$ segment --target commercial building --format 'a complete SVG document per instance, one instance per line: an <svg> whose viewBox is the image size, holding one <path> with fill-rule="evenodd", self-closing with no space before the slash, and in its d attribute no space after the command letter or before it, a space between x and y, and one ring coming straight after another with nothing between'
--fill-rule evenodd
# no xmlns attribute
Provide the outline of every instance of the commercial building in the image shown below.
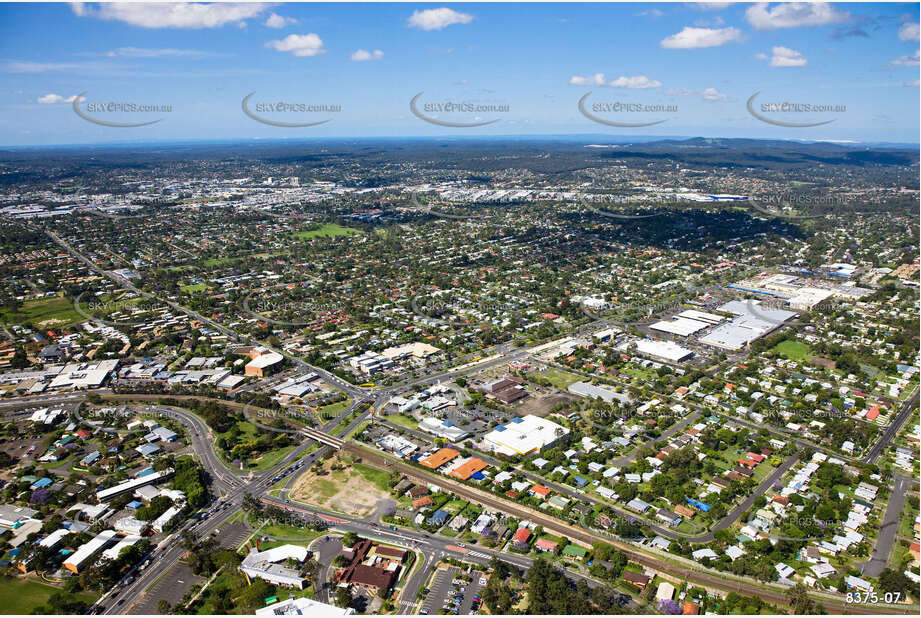
<svg viewBox="0 0 921 618"><path fill-rule="evenodd" d="M566 439L569 433L568 429L552 421L532 415L513 419L509 424L496 426L493 431L483 437L483 444L491 451L509 456L526 455L539 452Z"/></svg>
<svg viewBox="0 0 921 618"><path fill-rule="evenodd" d="M421 342L415 342L384 349L381 353L382 356L392 361L397 361L402 360L408 357L413 357L414 359L423 360L440 352L439 349L429 344Z"/></svg>
<svg viewBox="0 0 921 618"><path fill-rule="evenodd" d="M453 442L458 442L469 436L469 432L456 427L452 421L439 419L432 417L424 417L419 424L419 429L426 432Z"/></svg>
<svg viewBox="0 0 921 618"><path fill-rule="evenodd" d="M355 610L351 608L342 608L332 605L327 604L305 597L301 597L277 602L256 610L254 615L271 616L286 616L307 615L316 616L339 615L351 615L355 614Z"/></svg>
<svg viewBox="0 0 921 618"><path fill-rule="evenodd" d="M671 321L659 321L652 324L649 328L656 331L664 332L682 337L687 337L707 328L713 325L710 323L684 317L675 316Z"/></svg>
<svg viewBox="0 0 921 618"><path fill-rule="evenodd" d="M567 390L572 393L584 397L600 399L608 403L615 401L619 401L623 403L630 403L631 401L629 397L623 393L619 393L609 388L595 385L585 382L575 382L569 386Z"/></svg>
<svg viewBox="0 0 921 618"><path fill-rule="evenodd" d="M718 308L737 316L729 322L718 326L704 336L699 338L698 342L718 348L735 351L746 347L756 340L769 334L780 327L789 320L797 316L795 312L779 309L768 308L759 301L751 300L747 301L732 301Z"/></svg>
<svg viewBox="0 0 921 618"><path fill-rule="evenodd" d="M348 361L351 367L357 371L366 374L373 374L393 367L393 361L386 357L374 351L368 351L360 355L350 358Z"/></svg>
<svg viewBox="0 0 921 618"><path fill-rule="evenodd" d="M692 350L685 348L670 341L662 341L645 339L641 339L633 342L638 353L651 358L673 363L683 362L693 357L694 354ZM623 345L618 349L627 349Z"/></svg>
<svg viewBox="0 0 921 618"><path fill-rule="evenodd" d="M308 550L304 547L290 544L286 544L264 551L251 551L243 560L238 568L249 577L262 579L276 585L303 589L305 579L301 577L298 570L278 563L291 559L300 564L308 557Z"/></svg>
<svg viewBox="0 0 921 618"><path fill-rule="evenodd" d="M49 385L50 390L70 388L77 389L99 388L118 366L119 359L101 361L96 363L78 363L65 366L54 378Z"/></svg>
<svg viewBox="0 0 921 618"><path fill-rule="evenodd" d="M254 348L250 353L251 361L245 365L244 372L246 376L250 376L263 377L280 367L285 358L280 354L267 349L268 348Z"/></svg>

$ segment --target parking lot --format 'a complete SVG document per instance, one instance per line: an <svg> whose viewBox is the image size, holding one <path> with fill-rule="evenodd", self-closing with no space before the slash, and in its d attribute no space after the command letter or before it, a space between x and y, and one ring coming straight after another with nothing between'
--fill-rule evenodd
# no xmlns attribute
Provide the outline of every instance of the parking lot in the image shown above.
<svg viewBox="0 0 921 618"><path fill-rule="evenodd" d="M454 567L450 567L438 571L421 609L420 614L437 615L444 608L449 614L462 615L474 614L480 605L479 594L485 584L485 576L476 570L471 572L472 581L469 583L458 580L457 576L462 573L461 569Z"/></svg>
<svg viewBox="0 0 921 618"><path fill-rule="evenodd" d="M190 567L183 562L179 562L155 583L145 594L141 601L131 608L130 613L134 615L151 615L159 613L157 607L159 600L164 599L172 605L181 600L192 587L197 584L201 585L205 582L205 578L193 574Z"/></svg>

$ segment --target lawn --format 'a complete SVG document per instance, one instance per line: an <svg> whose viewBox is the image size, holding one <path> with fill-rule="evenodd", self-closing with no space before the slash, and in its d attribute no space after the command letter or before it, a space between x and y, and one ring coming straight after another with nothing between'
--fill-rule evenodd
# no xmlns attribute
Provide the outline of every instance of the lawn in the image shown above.
<svg viewBox="0 0 921 618"><path fill-rule="evenodd" d="M326 418L330 419L335 418L347 409L350 404L350 400L347 399L342 401L325 406L320 407L316 410L321 419Z"/></svg>
<svg viewBox="0 0 921 618"><path fill-rule="evenodd" d="M0 314L0 320L9 324L24 324L29 323L37 327L52 327L64 325L86 319L75 309L72 301L63 297L50 297L48 298L29 300L22 303L18 310L4 309Z"/></svg>
<svg viewBox="0 0 921 618"><path fill-rule="evenodd" d="M3 608L2 614L30 614L32 610L45 603L55 593L64 592L62 589L36 581L17 578L3 578L0 582L0 604ZM96 600L95 596L83 593L76 596L90 604Z"/></svg>
<svg viewBox="0 0 921 618"><path fill-rule="evenodd" d="M294 233L294 237L299 240L308 240L319 237L333 237L360 234L359 230L352 228L344 227L334 223L325 223L319 229L309 230L304 230Z"/></svg>
<svg viewBox="0 0 921 618"><path fill-rule="evenodd" d="M813 357L809 346L801 342L790 340L785 340L776 345L775 350L784 358L796 361L807 361Z"/></svg>
<svg viewBox="0 0 921 618"><path fill-rule="evenodd" d="M294 445L278 449L274 449L263 454L257 459L249 461L248 469L255 472L258 472L266 470L281 462L295 447Z"/></svg>
<svg viewBox="0 0 921 618"><path fill-rule="evenodd" d="M560 390L566 390L570 385L583 379L582 377L577 375L566 372L553 369L548 369L534 375L547 380L556 388Z"/></svg>
<svg viewBox="0 0 921 618"><path fill-rule="evenodd" d="M418 422L413 418L400 414L392 414L384 417L386 421L410 429L414 430L418 428Z"/></svg>
<svg viewBox="0 0 921 618"><path fill-rule="evenodd" d="M356 471L367 481L373 484L382 491L389 492L390 488L389 484L390 478L390 474L386 471L377 469L363 464L356 463L351 465L351 469Z"/></svg>
<svg viewBox="0 0 921 618"><path fill-rule="evenodd" d="M180 288L181 291L188 294L209 289L209 285L205 282L200 283L182 286Z"/></svg>

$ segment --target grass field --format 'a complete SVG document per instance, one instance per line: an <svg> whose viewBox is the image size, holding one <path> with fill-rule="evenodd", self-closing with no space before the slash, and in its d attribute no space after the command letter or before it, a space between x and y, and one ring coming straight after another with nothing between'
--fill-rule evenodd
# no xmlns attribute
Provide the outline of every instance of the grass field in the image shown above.
<svg viewBox="0 0 921 618"><path fill-rule="evenodd" d="M558 370L552 369L548 369L533 375L547 380L556 388L562 390L566 390L570 385L583 379L581 376Z"/></svg>
<svg viewBox="0 0 921 618"><path fill-rule="evenodd" d="M791 340L785 340L776 345L775 350L784 358L796 361L807 361L813 357L809 346L803 343Z"/></svg>
<svg viewBox="0 0 921 618"><path fill-rule="evenodd" d="M192 284L192 285L181 286L180 290L185 293L192 293L209 289L208 283L201 282L203 283Z"/></svg>
<svg viewBox="0 0 921 618"><path fill-rule="evenodd" d="M21 307L15 312L5 308L0 314L0 320L8 324L21 324L30 323L36 326L47 327L54 327L68 324L86 319L76 311L72 301L62 297L50 297L41 299L36 299L23 302Z"/></svg>
<svg viewBox="0 0 921 618"><path fill-rule="evenodd" d="M388 422L410 429L414 430L418 428L418 422L414 419L405 415L399 414L391 414L384 417Z"/></svg>
<svg viewBox="0 0 921 618"><path fill-rule="evenodd" d="M0 604L3 614L30 614L32 610L46 603L53 594L63 592L62 589L35 581L16 578L2 578L0 582ZM78 594L78 598L89 603L95 602L96 597L88 594Z"/></svg>
<svg viewBox="0 0 921 618"><path fill-rule="evenodd" d="M299 240L308 240L319 237L332 237L353 235L362 233L360 231L353 228L344 227L334 223L325 223L320 228L313 230L304 230L294 233L293 236Z"/></svg>
<svg viewBox="0 0 921 618"><path fill-rule="evenodd" d="M342 401L334 403L330 405L319 407L316 412L323 418L323 415L327 415L329 419L335 418L347 409L351 402L351 401L347 399Z"/></svg>

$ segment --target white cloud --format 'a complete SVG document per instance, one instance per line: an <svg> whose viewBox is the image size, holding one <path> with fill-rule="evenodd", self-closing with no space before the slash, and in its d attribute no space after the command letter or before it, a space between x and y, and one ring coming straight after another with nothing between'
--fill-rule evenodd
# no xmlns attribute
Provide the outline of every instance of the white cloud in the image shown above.
<svg viewBox="0 0 921 618"><path fill-rule="evenodd" d="M276 29L281 28L297 23L297 19L281 16L272 12L264 23L265 27L276 28Z"/></svg>
<svg viewBox="0 0 921 618"><path fill-rule="evenodd" d="M726 8L732 4L731 2L694 2L689 5L700 10L721 10Z"/></svg>
<svg viewBox="0 0 921 618"><path fill-rule="evenodd" d="M781 46L773 46L771 57L762 53L756 54L756 59L761 60L770 60L770 66L775 67L801 67L806 65L807 61L800 52Z"/></svg>
<svg viewBox="0 0 921 618"><path fill-rule="evenodd" d="M921 83L918 79L913 81L909 81L904 83L905 88L906 87L911 87L918 88Z"/></svg>
<svg viewBox="0 0 921 618"><path fill-rule="evenodd" d="M661 87L662 83L656 80L651 80L645 76L634 76L630 77L622 76L609 82L606 79L604 73L598 73L588 76L572 76L569 81L569 85L586 86L603 86L619 88L640 89Z"/></svg>
<svg viewBox="0 0 921 618"><path fill-rule="evenodd" d="M603 73L599 73L594 75L586 77L580 76L572 76L569 81L569 85L586 86L601 86L605 85L605 78Z"/></svg>
<svg viewBox="0 0 921 618"><path fill-rule="evenodd" d="M657 19L663 16L664 12L658 9L653 8L642 12L637 15L642 16L647 16L652 18Z"/></svg>
<svg viewBox="0 0 921 618"><path fill-rule="evenodd" d="M384 54L381 50L375 50L372 52L362 49L358 49L349 57L353 61L363 61L378 60L382 58Z"/></svg>
<svg viewBox="0 0 921 618"><path fill-rule="evenodd" d="M273 40L266 43L266 46L280 52L289 52L298 57L310 57L325 54L326 50L323 47L324 43L316 33L309 33L303 35L291 34L281 40Z"/></svg>
<svg viewBox="0 0 921 618"><path fill-rule="evenodd" d="M177 2L175 3L106 3L91 7L83 3L71 3L72 10L77 16L119 21L143 28L169 28L192 29L215 28L231 23L244 24L246 19L257 17L271 5L256 3L201 3Z"/></svg>
<svg viewBox="0 0 921 618"><path fill-rule="evenodd" d="M150 48L122 47L117 49L109 51L104 54L107 57L153 58L168 57L195 56L207 56L213 53L201 50L166 48Z"/></svg>
<svg viewBox="0 0 921 618"><path fill-rule="evenodd" d="M612 87L634 89L658 88L662 86L662 82L655 80L651 80L647 77L642 75L629 77L622 76L610 82L608 85Z"/></svg>
<svg viewBox="0 0 921 618"><path fill-rule="evenodd" d="M667 37L661 41L661 47L669 49L684 49L714 47L720 46L727 43L741 40L743 34L738 29L731 27L717 29L705 28L685 27L681 32Z"/></svg>
<svg viewBox="0 0 921 618"><path fill-rule="evenodd" d="M694 89L685 88L679 89L671 89L664 91L664 95L673 96L700 97L706 100L713 101L725 101L730 98L713 87L707 88L702 91Z"/></svg>
<svg viewBox="0 0 921 618"><path fill-rule="evenodd" d="M49 104L72 103L76 98L76 94L69 97L64 97L58 94L53 93L49 93L38 98L37 102L41 104Z"/></svg>
<svg viewBox="0 0 921 618"><path fill-rule="evenodd" d="M751 25L759 30L769 30L805 26L809 27L843 22L850 18L850 13L843 11L838 11L828 3L781 3L771 7L766 1L749 7L746 11L746 18Z"/></svg>
<svg viewBox="0 0 921 618"><path fill-rule="evenodd" d="M901 25L898 32L899 39L903 41L919 41L919 30L921 27L918 22L907 22Z"/></svg>
<svg viewBox="0 0 921 618"><path fill-rule="evenodd" d="M428 31L435 30L440 30L450 25L457 24L465 24L470 23L473 19L473 15L458 12L446 7L434 9L428 9L420 11L415 11L409 18L407 22L408 26Z"/></svg>
<svg viewBox="0 0 921 618"><path fill-rule="evenodd" d="M707 88L703 91L702 95L704 99L714 101L723 101L728 99L728 96L726 94L722 93L716 89L711 87L712 88Z"/></svg>
<svg viewBox="0 0 921 618"><path fill-rule="evenodd" d="M919 66L919 52L917 49L912 56L902 56L890 62L890 67L901 66L910 67L915 66Z"/></svg>

